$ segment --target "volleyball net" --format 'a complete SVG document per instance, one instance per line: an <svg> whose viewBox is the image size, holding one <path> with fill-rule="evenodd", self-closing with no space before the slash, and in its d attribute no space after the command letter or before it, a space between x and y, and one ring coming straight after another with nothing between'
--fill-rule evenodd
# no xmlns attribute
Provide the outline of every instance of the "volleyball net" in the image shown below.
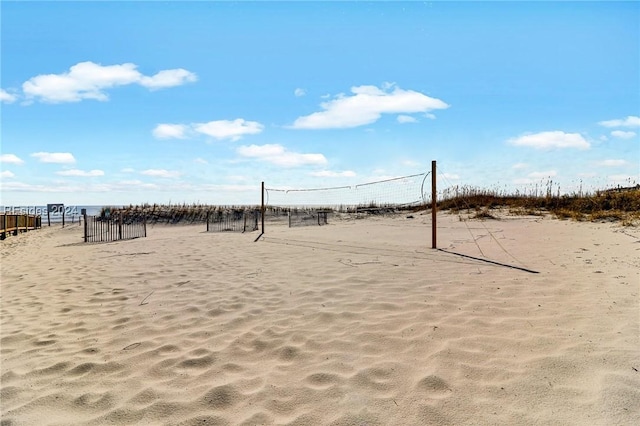
<svg viewBox="0 0 640 426"><path fill-rule="evenodd" d="M330 215L338 213L357 214L384 214L421 207L430 202L430 198L425 191L425 181L430 172L390 178L349 186L314 188L285 188L265 187L263 191L264 205L268 215L274 216L287 216L291 226L309 224L321 225L326 224Z"/></svg>
<svg viewBox="0 0 640 426"><path fill-rule="evenodd" d="M263 184L262 191L262 232L255 241L259 240L265 232L265 218L269 225L278 223L282 226L316 226L334 223L346 231L335 241L335 233L321 231L312 233L308 239L298 232L289 237L280 230L274 235L265 237L269 243L282 244L355 254L375 254L381 256L427 258L435 260L507 267L535 273L520 261L504 241L502 226L486 223L484 211L478 213L468 198L460 196L465 187L453 183L458 177L436 169L436 162L432 161L431 171L409 175L384 179L355 185L317 188L291 188L273 187ZM437 211L441 207L451 213L437 219ZM437 234L440 226L443 233L442 249L439 247ZM431 248L438 251L428 255L424 250L430 238ZM360 221L351 221L365 216L371 219ZM441 189L437 189L437 182L441 182ZM444 222L438 225L436 220Z"/></svg>

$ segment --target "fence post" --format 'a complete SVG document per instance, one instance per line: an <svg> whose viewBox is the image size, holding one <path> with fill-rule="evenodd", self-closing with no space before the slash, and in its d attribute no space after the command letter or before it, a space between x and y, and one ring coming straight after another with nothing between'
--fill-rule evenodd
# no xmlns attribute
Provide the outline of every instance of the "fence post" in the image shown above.
<svg viewBox="0 0 640 426"><path fill-rule="evenodd" d="M143 215L143 223L144 233L144 237L148 236L147 235L146 228L146 212L144 212Z"/></svg>
<svg viewBox="0 0 640 426"><path fill-rule="evenodd" d="M86 244L88 237L88 228L86 211L83 212L84 230L84 241Z"/></svg>
<svg viewBox="0 0 640 426"><path fill-rule="evenodd" d="M209 220L210 218L210 211L207 211L206 218L206 231L209 232L210 230Z"/></svg>
<svg viewBox="0 0 640 426"><path fill-rule="evenodd" d="M121 240L122 238L122 212L119 212L118 229L118 239Z"/></svg>
<svg viewBox="0 0 640 426"><path fill-rule="evenodd" d="M66 227L65 226L65 210L63 207L62 216L62 228Z"/></svg>

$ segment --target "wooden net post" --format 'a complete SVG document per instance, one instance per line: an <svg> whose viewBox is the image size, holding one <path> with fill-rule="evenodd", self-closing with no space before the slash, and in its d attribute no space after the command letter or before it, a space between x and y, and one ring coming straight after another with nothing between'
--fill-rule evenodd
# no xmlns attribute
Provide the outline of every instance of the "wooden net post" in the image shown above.
<svg viewBox="0 0 640 426"><path fill-rule="evenodd" d="M265 214L266 210L265 203L265 191L264 180L261 185L262 187L261 210L261 233L264 234L265 230Z"/></svg>
<svg viewBox="0 0 640 426"><path fill-rule="evenodd" d="M432 176L432 204L431 208L432 212L432 249L437 249L437 233L436 235L437 229L436 223L437 213L437 201L436 178L436 162L434 159L432 162L431 174Z"/></svg>

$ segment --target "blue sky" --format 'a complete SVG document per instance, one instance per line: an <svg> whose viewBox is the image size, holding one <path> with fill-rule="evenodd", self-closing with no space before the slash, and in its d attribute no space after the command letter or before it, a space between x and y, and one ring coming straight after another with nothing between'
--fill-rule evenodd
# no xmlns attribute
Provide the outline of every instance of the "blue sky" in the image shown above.
<svg viewBox="0 0 640 426"><path fill-rule="evenodd" d="M582 188L599 188L640 182L640 4L636 2L19 2L1 1L1 192L3 205L38 205L57 202L73 205L186 202L259 204L261 181L274 188L302 188L350 185L427 171L432 160L438 160L441 186L466 185L526 190L551 178L565 193Z"/></svg>

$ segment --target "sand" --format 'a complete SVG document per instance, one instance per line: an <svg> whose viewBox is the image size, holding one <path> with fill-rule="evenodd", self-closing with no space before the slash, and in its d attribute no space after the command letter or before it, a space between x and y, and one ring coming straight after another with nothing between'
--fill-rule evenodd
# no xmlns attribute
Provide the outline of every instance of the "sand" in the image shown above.
<svg viewBox="0 0 640 426"><path fill-rule="evenodd" d="M640 425L640 230L609 223L578 223L542 217L504 217L500 220L461 222L457 215L439 214L439 246L446 250L538 271L533 273L432 250L428 213L359 220L334 220L329 226L292 228L271 225L261 240L253 243L258 234L204 233L204 226L149 226L147 238L103 244L82 244L80 227L47 228L1 241L1 425L178 425L271 425L494 425L498 424L549 425Z"/></svg>

